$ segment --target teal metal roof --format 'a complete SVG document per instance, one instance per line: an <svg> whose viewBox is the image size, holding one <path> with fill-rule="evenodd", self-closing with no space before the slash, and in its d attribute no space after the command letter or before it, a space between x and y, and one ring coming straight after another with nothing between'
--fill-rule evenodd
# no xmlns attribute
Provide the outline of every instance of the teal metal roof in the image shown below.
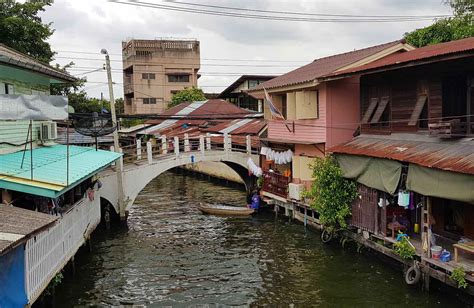
<svg viewBox="0 0 474 308"><path fill-rule="evenodd" d="M9 154L0 155L0 188L3 188L53 198L58 196L109 165L122 155L115 152L100 150L96 150L93 148L74 146L69 146L69 174L67 171L67 145L53 145L55 146L44 147L33 149L32 153L33 159L33 178L31 174L31 151L27 150ZM23 167L21 167L23 154L25 154Z"/></svg>

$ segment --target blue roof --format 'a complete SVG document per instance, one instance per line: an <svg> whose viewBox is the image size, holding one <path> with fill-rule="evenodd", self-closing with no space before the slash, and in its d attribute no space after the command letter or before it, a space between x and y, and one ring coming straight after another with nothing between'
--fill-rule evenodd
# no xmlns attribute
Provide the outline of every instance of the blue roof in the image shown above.
<svg viewBox="0 0 474 308"><path fill-rule="evenodd" d="M67 145L53 145L55 146L42 147L33 149L33 178L31 174L31 151L22 151L4 155L0 155L0 188L9 189L52 198L57 197L78 184L87 178L95 174L112 163L121 156L121 154L109 151L97 150L93 148L76 146L69 146L69 172L67 172ZM23 166L21 166L23 154L25 154Z"/></svg>

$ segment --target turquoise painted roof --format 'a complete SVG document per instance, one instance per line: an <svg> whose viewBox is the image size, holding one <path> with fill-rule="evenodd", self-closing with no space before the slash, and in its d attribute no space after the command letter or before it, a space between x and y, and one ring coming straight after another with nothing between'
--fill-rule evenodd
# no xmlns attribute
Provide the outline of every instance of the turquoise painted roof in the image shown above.
<svg viewBox="0 0 474 308"><path fill-rule="evenodd" d="M56 197L103 169L121 156L121 154L109 151L97 150L93 148L76 146L69 146L69 175L67 175L67 145L55 145L33 149L33 180L31 177L30 150L8 154L0 155L0 188L10 189L48 197ZM23 168L21 165L23 154L25 154Z"/></svg>

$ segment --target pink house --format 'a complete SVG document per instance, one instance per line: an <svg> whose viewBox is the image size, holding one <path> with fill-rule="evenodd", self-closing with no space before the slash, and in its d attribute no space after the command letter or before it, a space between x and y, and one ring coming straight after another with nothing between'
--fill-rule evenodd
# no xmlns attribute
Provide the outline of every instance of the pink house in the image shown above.
<svg viewBox="0 0 474 308"><path fill-rule="evenodd" d="M321 77L328 74L353 68L370 63L392 54L408 51L414 48L403 41L396 41L323 58L317 59L311 63L268 81L249 91L250 95L263 100L265 88L270 95L273 102L286 119L280 120L273 119L266 103L264 107L264 114L269 123L266 133L261 138L263 148L262 165L266 170L263 191L267 196L279 199L292 199L299 200L301 196L301 191L310 186L312 181L312 172L309 166L314 157L325 155L327 148L350 140L357 131L360 117L359 102L359 76L354 76L347 78L330 81L320 81ZM291 159L280 159L281 153L288 153L288 149L292 151L293 155Z"/></svg>

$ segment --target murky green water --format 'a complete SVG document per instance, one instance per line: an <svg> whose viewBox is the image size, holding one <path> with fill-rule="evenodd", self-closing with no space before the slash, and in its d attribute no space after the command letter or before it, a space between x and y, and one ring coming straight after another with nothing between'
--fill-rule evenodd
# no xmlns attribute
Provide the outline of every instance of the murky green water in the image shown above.
<svg viewBox="0 0 474 308"><path fill-rule="evenodd" d="M224 187L186 176L166 173L149 184L139 196L131 212L127 229L96 232L92 253L83 254L79 259L75 278L68 277L57 290L55 302L57 308L84 305L105 306L131 304L154 306L168 305L179 306L204 304L241 305L285 305L331 307L390 307L399 306L422 307L461 307L460 303L454 298L439 293L428 294L407 286L403 282L402 273L373 258L358 253L353 249L343 249L338 245L324 245L320 242L318 233L307 230L300 224L289 223L284 219L275 219L271 213L250 218L226 218L202 215L195 207L200 201L229 203L242 206L245 201L244 192L236 189Z"/></svg>

